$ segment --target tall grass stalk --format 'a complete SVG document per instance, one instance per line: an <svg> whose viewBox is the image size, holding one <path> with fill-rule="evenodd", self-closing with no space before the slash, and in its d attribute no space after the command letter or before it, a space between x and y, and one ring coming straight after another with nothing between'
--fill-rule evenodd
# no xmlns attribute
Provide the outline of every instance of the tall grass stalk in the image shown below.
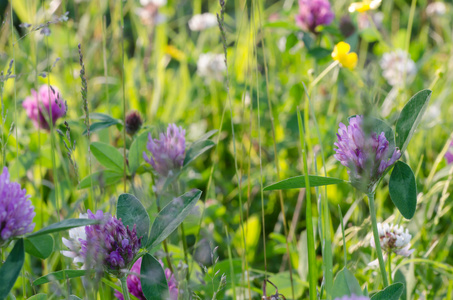
<svg viewBox="0 0 453 300"><path fill-rule="evenodd" d="M106 45L107 26L106 23L106 16L104 16L102 20L102 41L103 57L104 73L104 77L105 83L104 81L106 100L107 98L107 107L109 115L111 115L110 99L109 95L108 76L107 54ZM109 142L111 141L111 137L110 128L106 129L108 130Z"/></svg>
<svg viewBox="0 0 453 300"><path fill-rule="evenodd" d="M375 240L376 251L378 258L380 269L381 274L383 281L384 287L387 287L389 284L386 271L381 248L379 235L377 227L376 213L375 208L374 193L368 193L367 196L369 200L369 204L371 221L372 225L373 233L374 242Z"/></svg>
<svg viewBox="0 0 453 300"><path fill-rule="evenodd" d="M268 104L269 112L269 116L271 123L272 143L273 141L274 159L275 167L276 169L277 181L280 181L280 171L278 153L275 132L275 126L273 114L271 97L269 87L269 79L267 59L266 55L264 34L261 35L261 37L263 58L265 74L266 89ZM289 271L292 297L294 300L295 298L292 265L289 244L288 226L287 224L285 207L284 203L283 194L281 190L278 191L281 212L282 216L283 224L286 246L286 254L288 258ZM257 8L259 18L259 22L260 30L263 30L262 22L261 9L259 3L255 0L255 9Z"/></svg>
<svg viewBox="0 0 453 300"><path fill-rule="evenodd" d="M322 213L320 217L323 231L322 242L323 266L327 299L331 299L331 297L333 286L333 260L331 236L330 225L330 213L327 195L327 187L324 185L323 192L324 190L323 197L321 195L321 201L320 210ZM317 137L318 138L321 156L323 166L324 176L327 176L326 161L325 162L324 151L322 145L322 140L315 112L312 105L309 92L304 82L303 83L306 99L305 105L310 111L316 131ZM315 165L314 169L317 176L316 157L314 157L313 161Z"/></svg>
<svg viewBox="0 0 453 300"><path fill-rule="evenodd" d="M303 162L303 169L305 177L306 195L306 218L307 240L308 257L309 281L309 300L317 300L317 269L315 248L314 239L314 233L312 215L312 206L311 199L310 184L308 174L308 168L306 148L306 137L304 133L304 129L302 123L301 116L299 108L297 108L297 115L300 141L301 145L301 151ZM308 128L305 129L308 131Z"/></svg>
<svg viewBox="0 0 453 300"><path fill-rule="evenodd" d="M228 105L230 110L230 118L232 134L233 148L235 171L235 175L237 179L239 192L238 195L239 200L240 216L240 223L242 235L243 249L243 259L247 260L247 247L245 235L244 225L244 221L243 206L241 189L242 185L241 183L242 181L239 175L237 159L237 155L235 135L233 115L233 104L231 98L230 89L230 85L228 68L228 64L227 53L228 55L224 20L225 4L224 0L219 1L221 7L220 14L217 14L217 18L218 24L220 30L224 53L224 60L226 68L226 81L225 86L227 94L228 101ZM249 279L249 274L246 262L246 266L247 282ZM249 295L251 293L249 287ZM263 224L263 230L264 228L264 222ZM266 267L266 261L265 263L265 269Z"/></svg>
<svg viewBox="0 0 453 300"><path fill-rule="evenodd" d="M123 115L123 137L124 141L123 150L124 161L123 180L124 185L123 188L125 193L126 193L127 171L126 173L127 168L126 145L126 111L125 82L125 78L124 55L124 26L123 5L123 1L119 1L120 3L121 38L121 59L122 81L122 93Z"/></svg>

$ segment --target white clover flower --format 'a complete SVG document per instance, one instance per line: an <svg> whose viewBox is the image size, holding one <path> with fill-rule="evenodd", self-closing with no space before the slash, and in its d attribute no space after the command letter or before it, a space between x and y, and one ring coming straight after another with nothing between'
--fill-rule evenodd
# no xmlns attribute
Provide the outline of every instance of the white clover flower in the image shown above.
<svg viewBox="0 0 453 300"><path fill-rule="evenodd" d="M437 16L441 16L445 15L447 7L446 6L444 2L431 2L426 8L426 12L428 16L433 17Z"/></svg>
<svg viewBox="0 0 453 300"><path fill-rule="evenodd" d="M189 27L192 31L202 31L208 28L209 28L213 27L217 25L217 16L211 13L202 13L204 14L199 14L195 15L190 19L188 23Z"/></svg>
<svg viewBox="0 0 453 300"><path fill-rule="evenodd" d="M391 86L397 86L402 85L402 78L406 72L406 82L409 83L413 80L417 71L416 65L412 59L411 59L409 54L402 50L397 50L397 51L384 54L380 62L380 65L383 71L383 76Z"/></svg>
<svg viewBox="0 0 453 300"><path fill-rule="evenodd" d="M152 4L158 7L159 7L163 6L167 4L167 0L140 0L140 4L143 6L147 6L148 4Z"/></svg>
<svg viewBox="0 0 453 300"><path fill-rule="evenodd" d="M406 230L402 226L390 224L385 224L377 223L381 249L385 251L384 259L386 259L387 255L393 252L398 255L407 257L411 255L414 251L414 249L410 249L411 244L410 242L412 235ZM374 238L372 235L370 242L371 247L376 248ZM378 264L376 259L368 265L373 266Z"/></svg>
<svg viewBox="0 0 453 300"><path fill-rule="evenodd" d="M80 263L83 264L85 263L83 256L80 255L81 246L80 239L86 240L85 226L79 227L73 228L69 230L69 240L63 237L62 240L63 244L71 251L66 251L64 250L60 251L62 255L67 256L65 257L73 258L73 263L77 265ZM84 213L80 213L78 218L84 219L88 219L88 214ZM83 265L81 268L83 269Z"/></svg>
<svg viewBox="0 0 453 300"><path fill-rule="evenodd" d="M226 71L226 66L224 60L224 55L222 54L204 53L206 54L201 54L198 60L197 65L197 72L199 76L206 78L207 82L213 79L219 81L223 79L224 72Z"/></svg>

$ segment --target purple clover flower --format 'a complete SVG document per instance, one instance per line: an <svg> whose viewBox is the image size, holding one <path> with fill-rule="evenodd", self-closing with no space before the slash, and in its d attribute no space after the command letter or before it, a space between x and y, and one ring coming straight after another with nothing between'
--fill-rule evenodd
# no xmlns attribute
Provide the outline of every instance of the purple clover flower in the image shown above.
<svg viewBox="0 0 453 300"><path fill-rule="evenodd" d="M337 153L333 156L342 163L345 167L349 168L348 173L353 186L367 193L373 191L375 186L386 170L396 162L401 156L400 150L396 148L390 153L389 143L385 136L384 131L379 134L373 132L367 137L362 127L363 123L363 117L358 115L349 119L349 127L340 122L337 136L339 141L333 144L338 148L334 149Z"/></svg>
<svg viewBox="0 0 453 300"><path fill-rule="evenodd" d="M320 25L329 25L333 21L334 17L334 13L332 12L330 4L328 0L299 0L299 14L295 16L296 22L302 29L306 30L310 30L311 32L315 32L315 28Z"/></svg>
<svg viewBox="0 0 453 300"><path fill-rule="evenodd" d="M57 119L66 115L66 105L61 96L60 92L56 88L47 86L48 85L42 85L37 93L33 88L30 93L33 94L25 99L22 105L26 111L27 115L33 122L35 126L48 130L50 129L49 123L51 119L54 126ZM50 111L52 115L52 119L50 116Z"/></svg>
<svg viewBox="0 0 453 300"><path fill-rule="evenodd" d="M86 264L97 264L102 261L104 270L118 276L122 269L129 267L139 250L141 245L141 238L137 237L135 224L131 231L128 225L126 228L121 221L107 213L104 214L100 209L94 214L88 209L88 218L93 219L102 220L101 224L85 226L86 240L80 239L81 247L81 254Z"/></svg>
<svg viewBox="0 0 453 300"><path fill-rule="evenodd" d="M364 296L357 296L354 294L350 295L352 296L344 296L340 298L336 298L333 300L368 300L371 298Z"/></svg>
<svg viewBox="0 0 453 300"><path fill-rule="evenodd" d="M174 124L169 124L167 130L166 134L162 133L160 134L159 139L152 139L151 134L149 134L147 146L148 151L152 153L149 157L144 150L143 155L146 162L150 164L160 176L165 177L169 176L175 171L181 169L185 158L185 131L182 127L178 127Z"/></svg>
<svg viewBox="0 0 453 300"><path fill-rule="evenodd" d="M447 164L449 164L453 163L453 140L450 145L448 150L445 155L445 158L447 162Z"/></svg>
<svg viewBox="0 0 453 300"><path fill-rule="evenodd" d="M35 215L34 207L29 199L30 195L26 195L26 190L21 188L19 183L10 181L10 175L7 167L4 167L1 175L0 176L0 247L5 245L11 238L25 234L33 231L35 224L32 222Z"/></svg>
<svg viewBox="0 0 453 300"><path fill-rule="evenodd" d="M141 300L147 300L143 293L140 278L136 275L140 275L142 259L141 256L133 265L130 271L131 274L127 276L127 286L130 293L136 297ZM170 269L166 268L165 273L169 290L169 294L170 294L168 299L173 300L178 300L178 292L177 283ZM124 300L124 297L122 293L118 291L115 291L115 296L117 299Z"/></svg>

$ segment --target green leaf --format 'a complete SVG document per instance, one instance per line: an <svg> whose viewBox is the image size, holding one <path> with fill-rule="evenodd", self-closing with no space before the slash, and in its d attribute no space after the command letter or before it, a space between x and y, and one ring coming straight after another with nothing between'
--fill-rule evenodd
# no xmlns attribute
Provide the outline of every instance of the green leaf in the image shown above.
<svg viewBox="0 0 453 300"><path fill-rule="evenodd" d="M81 180L77 188L80 189L91 187L91 183L95 186L104 185L106 186L114 184L118 182L122 179L124 174L109 170L104 170L102 171L95 172Z"/></svg>
<svg viewBox="0 0 453 300"><path fill-rule="evenodd" d="M167 282L165 274L163 269L159 262L153 256L149 254L144 254L142 261L140 275L140 279L143 293L147 299L169 299L169 291Z"/></svg>
<svg viewBox="0 0 453 300"><path fill-rule="evenodd" d="M391 285L387 287L383 290L373 295L370 300L399 300L400 296L402 295L404 286L402 283L398 282Z"/></svg>
<svg viewBox="0 0 453 300"><path fill-rule="evenodd" d="M108 144L100 142L92 142L90 146L91 151L101 165L102 165L108 169L115 171L122 174L124 165L124 159L119 150L112 146Z"/></svg>
<svg viewBox="0 0 453 300"><path fill-rule="evenodd" d="M305 188L305 176L301 175L283 180L265 187L264 189L265 191L274 190L285 190L290 189ZM308 175L310 187L329 185L336 184L344 182L343 180L337 178L325 177L313 175Z"/></svg>
<svg viewBox="0 0 453 300"><path fill-rule="evenodd" d="M36 257L41 259L45 259L48 258L53 251L54 245L54 240L52 236L47 234L44 235L36 236L35 237L25 238L25 251L30 254Z"/></svg>
<svg viewBox="0 0 453 300"><path fill-rule="evenodd" d="M97 224L101 221L98 220L90 219L68 219L52 224L28 236L28 238L39 236L51 233L56 232L67 230L72 228L90 225Z"/></svg>
<svg viewBox="0 0 453 300"><path fill-rule="evenodd" d="M183 221L191 211L201 196L202 192L199 190L195 189L174 199L159 212L152 226L148 243L149 244L148 249L152 249L168 237Z"/></svg>
<svg viewBox="0 0 453 300"><path fill-rule="evenodd" d="M146 149L146 146L148 139L149 132L143 132L137 137L135 139L131 145L130 148L128 155L129 168L131 173L133 174L136 172L140 165L142 161L144 161L143 157L143 153Z"/></svg>
<svg viewBox="0 0 453 300"><path fill-rule="evenodd" d="M394 279L394 283L396 283L398 282L403 284L403 291L400 297L400 300L405 300L407 299L406 288L406 280L404 274L398 269L395 274Z"/></svg>
<svg viewBox="0 0 453 300"><path fill-rule="evenodd" d="M295 25L294 26L294 22L278 21L273 22L265 23L263 27L268 28L280 28L290 30L298 31L301 29Z"/></svg>
<svg viewBox="0 0 453 300"><path fill-rule="evenodd" d="M23 239L18 239L14 247L8 256L8 257L0 269L0 277L1 281L0 288L0 299L6 298L14 285L18 277L23 266L25 257L24 250L24 243Z"/></svg>
<svg viewBox="0 0 453 300"><path fill-rule="evenodd" d="M350 272L346 267L339 271L334 281L332 296L332 298L339 298L346 295L350 296L353 294L360 296L362 295L362 290L359 283L355 277L352 272Z"/></svg>
<svg viewBox="0 0 453 300"><path fill-rule="evenodd" d="M91 113L90 115L90 119L101 120L100 122L95 122L90 125L90 133L92 133L108 127L113 126L118 124L122 124L122 122L120 119L116 119L106 114L100 113ZM83 132L83 136L87 134L87 131L86 128Z"/></svg>
<svg viewBox="0 0 453 300"><path fill-rule="evenodd" d="M43 293L38 294L34 295L29 298L26 299L28 300L47 300L47 294Z"/></svg>
<svg viewBox="0 0 453 300"><path fill-rule="evenodd" d="M69 298L69 300L82 300L82 299L74 295L70 295Z"/></svg>
<svg viewBox="0 0 453 300"><path fill-rule="evenodd" d="M148 237L149 236L150 220L149 215L141 203L134 195L128 194L121 194L118 199L117 206L117 219L121 218L123 224L131 229L136 225L137 236L142 238L141 245L147 245Z"/></svg>
<svg viewBox="0 0 453 300"><path fill-rule="evenodd" d="M35 286L51 282L52 281L62 280L64 279L75 278L83 276L87 274L87 270L60 270L62 271L53 272L39 278L34 281L33 284Z"/></svg>
<svg viewBox="0 0 453 300"><path fill-rule="evenodd" d="M392 200L395 205L401 213L406 219L411 219L414 215L416 209L417 201L417 195L415 177L413 172L409 166L402 161L398 161L395 165L391 174L389 184L389 193Z"/></svg>
<svg viewBox="0 0 453 300"><path fill-rule="evenodd" d="M197 142L209 139L211 137L219 131L215 129L213 130L212 130L206 133L202 136L199 138L198 138L196 142Z"/></svg>
<svg viewBox="0 0 453 300"><path fill-rule="evenodd" d="M396 133L397 137L396 141L396 145L402 153L404 152L417 127L420 122L425 111L432 93L431 90L426 89L421 91L414 95L404 107L399 116L396 126Z"/></svg>
<svg viewBox="0 0 453 300"><path fill-rule="evenodd" d="M199 141L192 143L188 149L187 149L185 158L183 166L185 167L199 156L214 146L216 146L214 142L210 140L201 140L203 141Z"/></svg>

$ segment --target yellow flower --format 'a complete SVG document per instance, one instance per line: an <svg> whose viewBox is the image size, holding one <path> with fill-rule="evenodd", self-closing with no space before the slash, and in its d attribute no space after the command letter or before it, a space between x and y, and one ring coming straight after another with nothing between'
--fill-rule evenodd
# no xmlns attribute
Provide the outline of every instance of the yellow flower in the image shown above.
<svg viewBox="0 0 453 300"><path fill-rule="evenodd" d="M382 1L383 0L364 0L360 2L355 2L350 5L349 8L349 12L352 12L350 13L357 11L361 13L362 13L371 9L372 10L377 9L380 5Z"/></svg>
<svg viewBox="0 0 453 300"><path fill-rule="evenodd" d="M358 59L357 54L353 52L349 53L350 49L350 45L344 42L339 42L334 48L333 52L332 53L332 58L340 63L341 65L342 66L352 70L357 64Z"/></svg>

